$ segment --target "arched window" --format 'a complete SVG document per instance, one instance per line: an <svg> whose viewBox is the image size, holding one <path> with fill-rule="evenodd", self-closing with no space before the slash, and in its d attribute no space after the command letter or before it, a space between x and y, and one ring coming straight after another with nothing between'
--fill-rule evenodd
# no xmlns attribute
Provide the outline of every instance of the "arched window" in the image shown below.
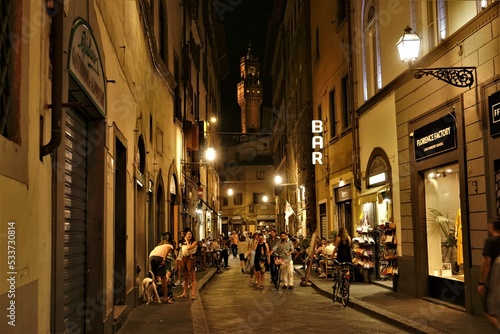
<svg viewBox="0 0 500 334"><path fill-rule="evenodd" d="M369 0L363 2L362 17L362 29L363 33L362 38L363 75L363 91L364 99L367 100L374 95L382 88L381 62L380 55L380 30L377 12L377 8L375 0Z"/></svg>

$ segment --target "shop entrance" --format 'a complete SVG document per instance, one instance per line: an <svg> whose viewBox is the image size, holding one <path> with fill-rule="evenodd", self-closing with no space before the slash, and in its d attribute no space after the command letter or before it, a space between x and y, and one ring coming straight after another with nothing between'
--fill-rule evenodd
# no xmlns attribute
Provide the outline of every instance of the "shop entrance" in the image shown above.
<svg viewBox="0 0 500 334"><path fill-rule="evenodd" d="M464 269L464 262L462 238L462 227L460 199L459 164L453 164L427 170L424 175L427 243L429 288L429 296L455 304L465 306Z"/></svg>

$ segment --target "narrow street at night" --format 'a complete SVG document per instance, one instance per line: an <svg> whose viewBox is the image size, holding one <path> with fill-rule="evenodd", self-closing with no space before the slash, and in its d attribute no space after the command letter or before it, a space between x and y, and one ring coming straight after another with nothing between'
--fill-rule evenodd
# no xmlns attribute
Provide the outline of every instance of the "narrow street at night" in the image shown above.
<svg viewBox="0 0 500 334"><path fill-rule="evenodd" d="M368 316L349 307L344 308L340 303L333 303L331 299L321 295L309 286L299 286L300 278L296 272L294 276L294 290L282 290L276 291L270 281L270 274L266 272L265 289L260 291L250 284L248 273L242 274L239 265L239 261L230 257L229 261L231 268L215 276L205 290L200 294L205 312L206 320L210 333L284 333L288 334L305 333L406 333L404 331Z"/></svg>

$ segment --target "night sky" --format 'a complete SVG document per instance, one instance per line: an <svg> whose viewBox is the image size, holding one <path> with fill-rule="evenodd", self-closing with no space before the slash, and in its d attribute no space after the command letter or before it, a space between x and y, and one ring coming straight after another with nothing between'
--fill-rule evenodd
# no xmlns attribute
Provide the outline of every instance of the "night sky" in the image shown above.
<svg viewBox="0 0 500 334"><path fill-rule="evenodd" d="M259 58L261 65L261 73L263 68L266 37L269 18L272 12L274 0L221 0L213 2L220 21L224 25L226 36L226 44L229 62L229 74L221 83L221 106L222 110L221 123L221 131L237 132L241 132L241 126L240 109L237 100L237 84L240 80L239 71L239 61L242 56L246 55L249 43L251 41L251 54ZM264 94L269 93L271 89L266 87L267 81L264 81Z"/></svg>

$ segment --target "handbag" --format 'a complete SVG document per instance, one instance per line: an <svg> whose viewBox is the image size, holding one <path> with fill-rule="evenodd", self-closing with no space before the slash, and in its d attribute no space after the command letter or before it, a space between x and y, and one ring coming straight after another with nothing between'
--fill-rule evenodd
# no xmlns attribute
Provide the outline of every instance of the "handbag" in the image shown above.
<svg viewBox="0 0 500 334"><path fill-rule="evenodd" d="M285 259L284 258L280 256L276 256L275 258L274 256L274 264L277 265L283 265L285 263Z"/></svg>

